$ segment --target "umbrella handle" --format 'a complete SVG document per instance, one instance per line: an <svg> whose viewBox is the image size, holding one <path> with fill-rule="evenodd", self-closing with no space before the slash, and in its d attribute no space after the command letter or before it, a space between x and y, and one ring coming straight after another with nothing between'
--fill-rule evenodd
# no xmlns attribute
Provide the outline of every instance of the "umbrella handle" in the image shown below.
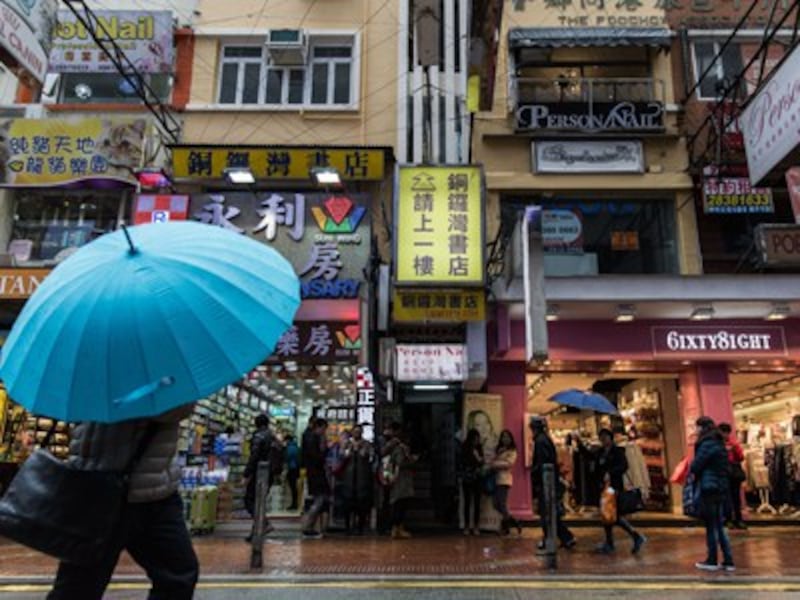
<svg viewBox="0 0 800 600"><path fill-rule="evenodd" d="M115 405L128 403L136 401L144 397L152 394L162 388L167 387L175 383L175 378L171 376L165 376L153 382L136 389L124 396L117 398L112 401Z"/></svg>
<svg viewBox="0 0 800 600"><path fill-rule="evenodd" d="M127 227L125 224L122 224L121 227L129 245L129 252L131 255L136 254L138 250L133 243L133 242Z"/></svg>

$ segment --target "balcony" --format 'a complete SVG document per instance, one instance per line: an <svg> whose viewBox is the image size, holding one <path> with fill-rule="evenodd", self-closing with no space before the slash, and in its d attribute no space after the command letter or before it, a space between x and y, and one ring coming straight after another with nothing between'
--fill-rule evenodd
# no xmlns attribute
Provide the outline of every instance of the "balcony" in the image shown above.
<svg viewBox="0 0 800 600"><path fill-rule="evenodd" d="M517 77L514 82L517 101L515 110L516 130L528 132L557 130L561 131L588 132L594 134L608 132L613 133L638 131L655 133L664 132L665 82L659 79L635 77L611 78L551 78Z"/></svg>

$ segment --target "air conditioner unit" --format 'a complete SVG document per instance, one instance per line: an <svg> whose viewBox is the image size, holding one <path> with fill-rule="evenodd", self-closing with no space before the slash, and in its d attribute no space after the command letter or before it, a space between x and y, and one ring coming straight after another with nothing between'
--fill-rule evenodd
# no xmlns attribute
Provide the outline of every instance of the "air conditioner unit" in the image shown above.
<svg viewBox="0 0 800 600"><path fill-rule="evenodd" d="M267 39L265 44L268 56L272 64L282 66L301 66L306 64L308 47L308 40L303 30L295 29L277 29L268 31Z"/></svg>

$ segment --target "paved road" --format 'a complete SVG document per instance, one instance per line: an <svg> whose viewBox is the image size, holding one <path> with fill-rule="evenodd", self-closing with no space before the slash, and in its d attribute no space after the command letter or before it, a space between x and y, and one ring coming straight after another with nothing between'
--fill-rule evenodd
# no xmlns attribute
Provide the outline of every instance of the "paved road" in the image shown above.
<svg viewBox="0 0 800 600"><path fill-rule="evenodd" d="M451 582L432 580L370 582L345 580L307 584L261 582L203 583L196 596L196 600L257 600L382 600L510 600L617 600L661 600L667 597L671 600L797 600L800 596L800 582L794 584L761 582L749 583L731 578L676 581L652 581L620 582L611 587L593 582L569 581L534 581L522 582L474 580ZM139 584L120 584L106 596L107 600L143 600L146 596L146 586ZM0 600L29 600L43 598L47 590L43 587L32 586L26 590L0 586Z"/></svg>

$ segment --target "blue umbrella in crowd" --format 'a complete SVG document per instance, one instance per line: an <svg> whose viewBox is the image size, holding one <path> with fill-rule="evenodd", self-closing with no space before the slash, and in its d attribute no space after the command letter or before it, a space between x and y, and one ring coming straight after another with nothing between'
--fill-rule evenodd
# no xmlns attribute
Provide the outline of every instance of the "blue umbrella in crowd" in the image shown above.
<svg viewBox="0 0 800 600"><path fill-rule="evenodd" d="M113 422L156 415L206 396L241 377L269 355L280 336L289 328L300 302L300 284L290 264L276 251L263 244L218 227L190 222L173 222L139 226L106 235L85 246L56 268L28 301L1 351L0 374L12 398L34 413L68 421Z"/></svg>
<svg viewBox="0 0 800 600"><path fill-rule="evenodd" d="M591 411L608 414L617 414L617 409L608 399L601 395L593 392L576 389L569 389L557 393L549 399L558 404Z"/></svg>

